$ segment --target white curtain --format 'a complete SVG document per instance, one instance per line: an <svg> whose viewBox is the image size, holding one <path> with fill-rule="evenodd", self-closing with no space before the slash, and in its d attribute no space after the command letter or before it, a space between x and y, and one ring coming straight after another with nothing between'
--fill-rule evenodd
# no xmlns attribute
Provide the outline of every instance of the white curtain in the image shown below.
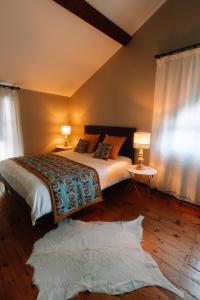
<svg viewBox="0 0 200 300"><path fill-rule="evenodd" d="M157 60L157 65L153 119L152 136L152 140L150 158L150 163L158 169L158 174L155 179L155 185L160 190L171 194L183 200L200 205L200 49L195 49L184 52L171 56L167 56Z"/></svg>
<svg viewBox="0 0 200 300"><path fill-rule="evenodd" d="M23 155L23 145L21 129L20 120L20 116L18 98L16 89L6 88L0 87L0 160L12 157L19 156Z"/></svg>

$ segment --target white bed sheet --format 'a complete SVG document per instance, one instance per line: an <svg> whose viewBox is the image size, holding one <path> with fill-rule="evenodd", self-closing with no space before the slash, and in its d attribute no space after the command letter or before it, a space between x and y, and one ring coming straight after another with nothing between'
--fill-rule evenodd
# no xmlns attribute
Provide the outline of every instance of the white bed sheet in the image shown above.
<svg viewBox="0 0 200 300"><path fill-rule="evenodd" d="M37 219L48 213L52 211L52 207L51 203L50 194L47 185L38 177L16 163L13 161L8 159L0 162L0 173L2 176L19 195L24 198L31 209L31 214L32 224L34 225ZM55 155L60 155L92 167L98 172L100 181L101 188L102 190L117 183L126 179L130 177L130 176L127 170L128 165L132 164L131 159L127 157L120 156L115 160L110 159L106 161L101 159L93 158L93 154L88 154L86 153L82 154L72 151L64 151L55 153Z"/></svg>

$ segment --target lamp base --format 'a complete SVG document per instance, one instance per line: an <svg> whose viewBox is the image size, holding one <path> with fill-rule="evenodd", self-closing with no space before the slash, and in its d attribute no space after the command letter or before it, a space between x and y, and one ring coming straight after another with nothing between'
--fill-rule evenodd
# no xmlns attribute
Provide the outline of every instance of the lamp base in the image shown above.
<svg viewBox="0 0 200 300"><path fill-rule="evenodd" d="M136 167L137 170L145 170L147 168L142 164L143 165L139 164L138 164Z"/></svg>
<svg viewBox="0 0 200 300"><path fill-rule="evenodd" d="M64 142L64 147L68 147L69 146L68 143L68 139L65 139Z"/></svg>
<svg viewBox="0 0 200 300"><path fill-rule="evenodd" d="M145 168L143 164L144 160L143 155L143 149L140 149L138 159L138 163L136 169L139 170L144 170Z"/></svg>

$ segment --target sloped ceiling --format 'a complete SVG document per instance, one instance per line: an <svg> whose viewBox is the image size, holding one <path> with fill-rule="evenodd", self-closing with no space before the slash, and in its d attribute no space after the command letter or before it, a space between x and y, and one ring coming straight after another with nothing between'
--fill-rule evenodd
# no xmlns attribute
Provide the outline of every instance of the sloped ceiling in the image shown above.
<svg viewBox="0 0 200 300"><path fill-rule="evenodd" d="M0 33L1 37L0 50L0 80L14 83L23 88L61 95L70 97L75 91L99 69L112 55L122 47L121 45L51 0L0 0ZM86 1L130 34L133 34L166 0L88 0Z"/></svg>
<svg viewBox="0 0 200 300"><path fill-rule="evenodd" d="M166 0L85 0L90 4L112 21L122 28L131 35L133 35L147 20Z"/></svg>

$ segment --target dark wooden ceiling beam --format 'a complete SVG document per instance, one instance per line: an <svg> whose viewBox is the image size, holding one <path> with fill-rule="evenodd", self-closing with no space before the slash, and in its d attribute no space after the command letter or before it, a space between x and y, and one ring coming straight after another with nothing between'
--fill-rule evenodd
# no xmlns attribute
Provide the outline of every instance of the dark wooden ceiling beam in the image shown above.
<svg viewBox="0 0 200 300"><path fill-rule="evenodd" d="M124 46L128 44L132 37L126 32L97 10L84 0L52 0L55 2L59 4L88 23L101 31Z"/></svg>

